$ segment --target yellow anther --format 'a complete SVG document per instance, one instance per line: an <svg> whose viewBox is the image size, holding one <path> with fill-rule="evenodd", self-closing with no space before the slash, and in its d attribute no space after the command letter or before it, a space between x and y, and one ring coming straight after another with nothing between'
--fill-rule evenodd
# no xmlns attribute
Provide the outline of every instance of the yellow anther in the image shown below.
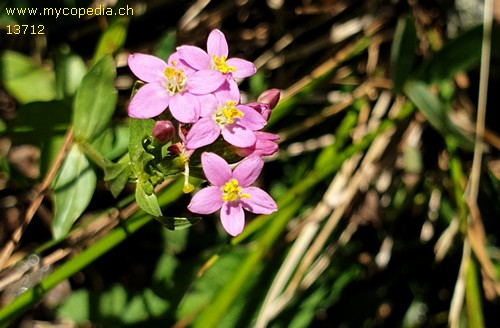
<svg viewBox="0 0 500 328"><path fill-rule="evenodd" d="M231 101L227 101L225 105L221 107L221 113L224 117L225 118L225 122L223 123L227 123L231 124L234 123L234 119L236 118L240 118L244 116L244 114L240 111L235 106L237 102L233 100L229 100Z"/></svg>
<svg viewBox="0 0 500 328"><path fill-rule="evenodd" d="M166 88L173 94L182 91L185 85L185 82L186 78L183 69L177 69L173 67L168 66L164 71L164 74L167 80L166 84Z"/></svg>
<svg viewBox="0 0 500 328"><path fill-rule="evenodd" d="M250 198L249 194L242 193L242 190L237 180L235 179L231 179L224 185L223 190L223 194L222 198L224 202L231 202L236 201L242 198Z"/></svg>
<svg viewBox="0 0 500 328"><path fill-rule="evenodd" d="M220 58L215 55L213 55L212 57L215 65L216 69L225 74L226 74L230 71L235 73L236 69L234 66L229 66L226 62L226 57L224 56L220 57Z"/></svg>

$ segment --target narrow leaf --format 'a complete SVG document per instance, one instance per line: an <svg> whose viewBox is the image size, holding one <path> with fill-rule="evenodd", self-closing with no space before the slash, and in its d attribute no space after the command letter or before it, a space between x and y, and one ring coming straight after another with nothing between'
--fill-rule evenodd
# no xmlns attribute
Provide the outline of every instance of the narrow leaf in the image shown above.
<svg viewBox="0 0 500 328"><path fill-rule="evenodd" d="M404 90L409 99L411 100L434 128L445 138L451 137L460 144L459 145L466 149L473 149L474 144L471 138L463 134L461 130L452 122L448 116L445 105L441 103L439 99L435 95L431 93L426 84L419 81L413 81L406 84Z"/></svg>
<svg viewBox="0 0 500 328"><path fill-rule="evenodd" d="M391 67L393 84L396 91L400 91L403 87L405 82L409 75L411 70L412 70L415 59L415 55L417 40L416 29L413 20L409 17L405 18L401 18L398 22L394 36L391 52Z"/></svg>
<svg viewBox="0 0 500 328"><path fill-rule="evenodd" d="M114 87L114 81L116 73L113 59L109 56L104 56L85 76L76 94L73 106L73 121L75 138L91 141L105 129L109 123L114 111L117 99L117 93Z"/></svg>
<svg viewBox="0 0 500 328"><path fill-rule="evenodd" d="M427 61L420 67L417 73L418 78L433 83L452 78L460 71L466 71L479 66L481 53L482 33L482 25L465 32L447 43ZM493 35L494 38L499 36Z"/></svg>
<svg viewBox="0 0 500 328"><path fill-rule="evenodd" d="M155 219L165 226L167 229L176 231L186 229L197 224L202 220L201 217L188 218L176 217L166 217L160 216L162 217L155 217Z"/></svg>
<svg viewBox="0 0 500 328"><path fill-rule="evenodd" d="M94 55L94 62L96 62L106 55L111 55L115 54L118 50L122 48L125 42L127 35L128 24L129 20L127 16L122 16L110 21L110 23L107 28L101 36L98 42Z"/></svg>
<svg viewBox="0 0 500 328"><path fill-rule="evenodd" d="M80 217L89 204L94 192L96 184L96 175L89 162L83 152L79 149L77 145L73 145L70 149L59 171L54 183L53 190L54 194L53 199L55 210L52 229L54 239L58 239L64 237L70 230L75 221Z"/></svg>

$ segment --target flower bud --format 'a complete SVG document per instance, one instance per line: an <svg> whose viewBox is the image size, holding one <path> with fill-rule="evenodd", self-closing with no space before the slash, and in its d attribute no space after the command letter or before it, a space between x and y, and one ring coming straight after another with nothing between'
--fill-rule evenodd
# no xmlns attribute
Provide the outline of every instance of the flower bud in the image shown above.
<svg viewBox="0 0 500 328"><path fill-rule="evenodd" d="M273 88L265 91L259 96L257 101L261 103L268 104L270 109L274 109L278 103L280 98L280 90L278 89Z"/></svg>
<svg viewBox="0 0 500 328"><path fill-rule="evenodd" d="M159 141L161 143L165 143L171 140L173 137L175 133L175 129L171 121L167 120L163 120L161 121L157 121L154 126L152 132L153 137Z"/></svg>
<svg viewBox="0 0 500 328"><path fill-rule="evenodd" d="M255 131L255 135L257 139L256 143L252 147L242 148L236 148L235 153L242 157L255 156L270 156L278 151L278 146L277 141L280 137L278 135L271 133L259 131Z"/></svg>

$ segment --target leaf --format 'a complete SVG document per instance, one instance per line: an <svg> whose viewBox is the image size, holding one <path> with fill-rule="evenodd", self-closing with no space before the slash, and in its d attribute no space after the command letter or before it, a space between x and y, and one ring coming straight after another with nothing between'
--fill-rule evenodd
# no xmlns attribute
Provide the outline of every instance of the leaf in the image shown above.
<svg viewBox="0 0 500 328"><path fill-rule="evenodd" d="M83 78L87 72L87 68L82 58L76 54L70 52L69 46L62 46L55 55L55 67L56 85L58 93L61 97L66 98L72 97L76 92L81 83Z"/></svg>
<svg viewBox="0 0 500 328"><path fill-rule="evenodd" d="M93 58L94 62L99 61L103 56L108 55L113 55L120 49L124 46L127 35L128 24L129 20L125 15L116 19L112 20L104 32L101 36L98 42Z"/></svg>
<svg viewBox="0 0 500 328"><path fill-rule="evenodd" d="M155 219L166 227L167 229L176 231L186 229L197 224L202 220L201 217L188 218L178 217L166 217L160 216L162 217L155 217Z"/></svg>
<svg viewBox="0 0 500 328"><path fill-rule="evenodd" d="M173 30L169 30L164 34L159 42L154 54L157 57L165 59L169 57L171 53L175 52L176 42L176 29L171 29Z"/></svg>
<svg viewBox="0 0 500 328"><path fill-rule="evenodd" d="M91 141L105 129L109 123L114 111L117 99L117 93L114 87L114 81L116 74L114 60L109 56L104 56L84 77L75 97L73 105L73 118L74 134L76 139L82 139L87 141Z"/></svg>
<svg viewBox="0 0 500 328"><path fill-rule="evenodd" d="M158 217L162 216L162 214L156 195L153 193L146 192L144 189L144 184L139 180L136 185L136 190L135 195L136 201L140 208L149 214L154 215L152 216Z"/></svg>
<svg viewBox="0 0 500 328"><path fill-rule="evenodd" d="M130 132L129 147L129 151L131 162L136 163L142 158L145 151L143 145L143 140L151 136L152 130L155 123L154 119L130 119Z"/></svg>
<svg viewBox="0 0 500 328"><path fill-rule="evenodd" d="M434 128L445 138L453 138L459 145L468 150L472 150L474 146L474 142L470 137L463 134L462 132L449 118L445 107L436 96L431 93L426 84L419 81L412 81L407 83L404 90L409 99L411 100Z"/></svg>
<svg viewBox="0 0 500 328"><path fill-rule="evenodd" d="M70 108L66 102L62 101L52 101L48 102L34 102L21 106L17 111L15 119L7 126L7 133L16 134L16 140L19 141L20 135L25 136L31 142L38 144L42 143L48 138L56 134L64 134L66 131L71 119L71 113Z"/></svg>
<svg viewBox="0 0 500 328"><path fill-rule="evenodd" d="M50 101L56 99L55 75L52 70L35 65L32 61L30 57L24 55L13 51L5 51L0 54L0 79L8 92L13 96L22 104L37 101Z"/></svg>
<svg viewBox="0 0 500 328"><path fill-rule="evenodd" d="M52 230L54 239L59 239L65 236L70 230L75 221L80 217L90 202L94 192L97 180L96 175L84 153L75 144L70 149L55 179L53 187L54 216L52 226Z"/></svg>
<svg viewBox="0 0 500 328"><path fill-rule="evenodd" d="M391 70L393 83L395 91L400 91L403 87L413 67L416 53L417 39L416 29L413 20L409 17L399 19L394 36L391 51Z"/></svg>
<svg viewBox="0 0 500 328"><path fill-rule="evenodd" d="M482 25L467 31L444 45L440 50L433 55L431 59L425 62L416 73L418 78L427 82L436 82L453 78L459 71L466 71L479 66L481 53L482 33Z"/></svg>
<svg viewBox="0 0 500 328"><path fill-rule="evenodd" d="M105 174L104 179L108 184L109 187L112 194L115 198L119 195L126 185L131 175L131 168L128 154L124 155L118 163L112 163L104 167L104 172Z"/></svg>

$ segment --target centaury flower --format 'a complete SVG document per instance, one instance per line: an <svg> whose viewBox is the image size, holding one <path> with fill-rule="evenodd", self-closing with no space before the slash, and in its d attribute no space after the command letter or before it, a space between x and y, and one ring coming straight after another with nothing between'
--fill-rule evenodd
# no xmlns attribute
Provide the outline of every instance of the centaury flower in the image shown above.
<svg viewBox="0 0 500 328"><path fill-rule="evenodd" d="M267 122L256 110L246 105L238 104L238 101L229 97L229 93L224 92L213 98L217 100L211 111L206 116L199 119L191 128L186 137L186 147L189 149L196 149L211 144L221 135L229 143L237 147L244 148L253 146L257 140L254 132L263 128Z"/></svg>
<svg viewBox="0 0 500 328"><path fill-rule="evenodd" d="M256 71L255 65L249 61L239 58L228 58L229 51L228 44L224 35L220 30L214 29L209 35L207 41L207 52L195 46L188 45L184 45L177 48L181 58L184 61L195 70L200 71L209 70L213 72L210 79L211 83L220 87L224 84L232 84L224 88L233 90L237 88L234 78L245 78L253 75ZM196 75L196 79L201 78ZM201 90L204 92L207 90Z"/></svg>
<svg viewBox="0 0 500 328"><path fill-rule="evenodd" d="M209 83L209 74L203 72L197 73L194 69L180 61L178 53L173 53L166 62L161 59L151 55L136 53L138 54L131 54L128 59L128 64L132 72L141 80L147 83L139 89L130 102L128 110L129 116L136 118L150 118L160 115L168 106L173 117L183 123L194 123L199 119L200 113L200 103L198 95L215 91L219 86ZM190 79L194 74L198 77L192 81Z"/></svg>
<svg viewBox="0 0 500 328"><path fill-rule="evenodd" d="M262 158L256 156L248 157L237 165L233 171L225 160L216 154L206 152L201 155L201 160L204 173L211 185L201 190L193 196L188 208L191 212L201 214L210 214L215 212L221 210L220 216L223 227L230 235L235 236L239 234L243 231L245 220L244 210L257 214L269 214L277 210L277 205L270 195L261 189L252 185L260 174L264 164Z"/></svg>

